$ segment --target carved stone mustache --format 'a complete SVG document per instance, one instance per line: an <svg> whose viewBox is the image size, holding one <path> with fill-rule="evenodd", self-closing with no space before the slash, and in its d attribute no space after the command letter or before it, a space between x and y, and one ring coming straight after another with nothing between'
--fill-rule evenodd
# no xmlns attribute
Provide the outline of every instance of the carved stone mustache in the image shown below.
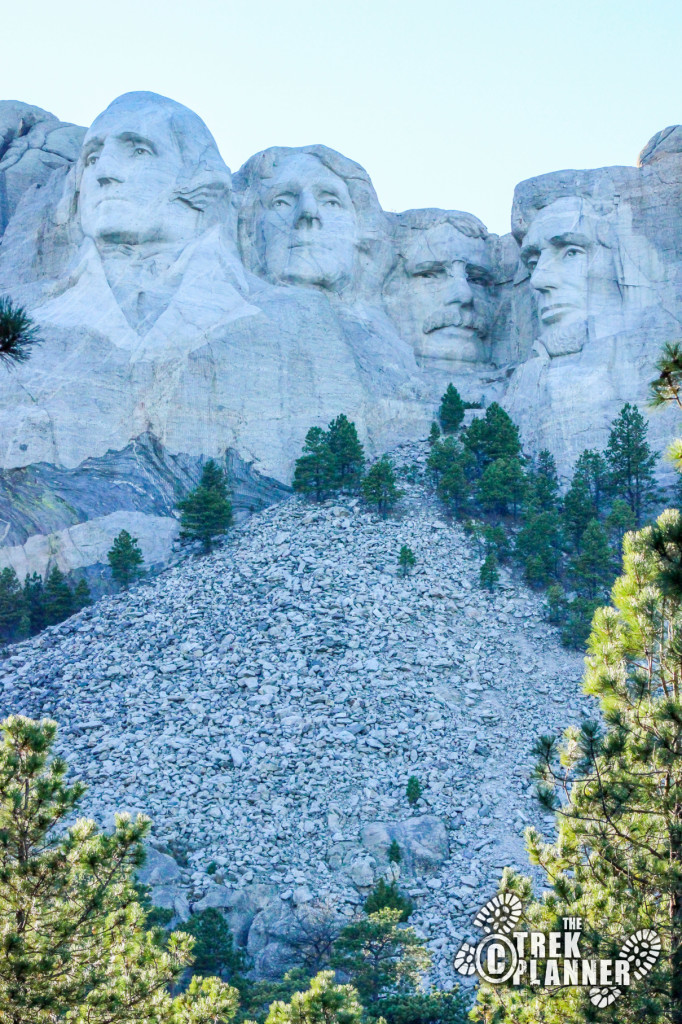
<svg viewBox="0 0 682 1024"><path fill-rule="evenodd" d="M485 319L473 311L462 310L462 307L454 306L450 308L445 308L432 314L425 320L422 328L424 333L428 334L447 327L460 328L473 331L483 337L487 332L487 324Z"/></svg>

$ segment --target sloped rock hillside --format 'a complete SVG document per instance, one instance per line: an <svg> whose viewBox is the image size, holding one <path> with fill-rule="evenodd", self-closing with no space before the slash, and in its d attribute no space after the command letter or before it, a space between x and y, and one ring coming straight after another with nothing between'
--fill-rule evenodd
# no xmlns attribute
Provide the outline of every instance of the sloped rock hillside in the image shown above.
<svg viewBox="0 0 682 1024"><path fill-rule="evenodd" d="M146 811L153 820L153 846L174 853L181 865L154 853L149 873L157 898L185 916L189 907L221 906L262 972L276 973L292 953L286 942L305 907L352 913L380 874L396 874L417 905L412 921L430 943L439 984L452 982L451 959L478 906L492 894L504 864L525 865L522 831L530 821L545 827L532 794L530 749L538 733L563 728L591 708L580 692L581 657L564 650L542 616L542 602L503 570L500 588L490 596L477 584L480 561L459 527L447 521L421 479L427 446L421 443L400 447L394 455L406 478L400 512L384 522L354 499L342 498L316 507L294 498L255 515L211 556L189 560L127 593L108 599L13 649L0 667L5 710L52 716L60 723L60 748L75 772L90 784L84 810L106 825L114 810ZM417 566L405 579L397 575L397 554L404 543L414 550ZM420 780L424 796L411 807L404 792L411 774ZM395 838L402 852L401 865L388 865L388 846Z"/></svg>

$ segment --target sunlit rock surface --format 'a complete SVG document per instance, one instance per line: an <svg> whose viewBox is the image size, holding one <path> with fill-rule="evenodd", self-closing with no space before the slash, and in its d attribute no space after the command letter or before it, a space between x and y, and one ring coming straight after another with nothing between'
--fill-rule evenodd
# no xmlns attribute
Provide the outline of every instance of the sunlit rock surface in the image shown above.
<svg viewBox="0 0 682 1024"><path fill-rule="evenodd" d="M627 400L642 405L661 343L678 337L682 299L682 128L660 131L643 149L638 166L559 171L522 182L514 194L510 235L493 236L474 215L453 209L384 212L365 168L326 146L274 147L253 156L233 177L201 117L179 103L152 93L130 93L116 99L87 130L63 123L43 110L13 101L0 104L0 292L27 306L44 340L25 366L0 372L1 563L43 572L52 561L65 569L98 565L112 530L129 515L141 537L165 538L161 562L169 556L176 531L173 509L178 494L193 484L206 457L227 459L237 503L245 512L286 494L306 432L343 412L355 421L370 456L426 432L449 381L471 402L501 401L520 424L527 449L551 448L564 475L582 449L605 444L610 423ZM662 450L676 431L674 415L653 415L651 437ZM236 465L248 467L248 501L242 501ZM184 469L169 491L166 477L181 464Z"/></svg>

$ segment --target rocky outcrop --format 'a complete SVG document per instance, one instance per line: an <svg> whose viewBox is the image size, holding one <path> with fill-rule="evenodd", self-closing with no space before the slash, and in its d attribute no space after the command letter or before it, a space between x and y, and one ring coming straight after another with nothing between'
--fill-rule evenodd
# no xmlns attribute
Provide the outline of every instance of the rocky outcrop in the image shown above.
<svg viewBox="0 0 682 1024"><path fill-rule="evenodd" d="M49 566L55 564L65 571L85 570L95 594L106 584L107 553L120 530L126 528L138 539L148 570L153 572L167 565L173 554L179 530L175 506L179 497L198 484L203 458L171 453L154 437L150 433L136 438L120 452L108 452L103 457L88 459L73 469L63 469L44 463L0 472L0 523L4 545L0 549L0 566L12 566L21 578L33 572L44 574ZM257 473L231 449L222 460L230 489L235 516L239 519L290 494L288 487Z"/></svg>

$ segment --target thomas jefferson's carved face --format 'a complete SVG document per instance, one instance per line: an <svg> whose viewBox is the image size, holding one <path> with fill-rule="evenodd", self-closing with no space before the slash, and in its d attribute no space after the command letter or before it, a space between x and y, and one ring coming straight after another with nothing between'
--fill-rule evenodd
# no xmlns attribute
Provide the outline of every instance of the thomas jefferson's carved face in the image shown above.
<svg viewBox="0 0 682 1024"><path fill-rule="evenodd" d="M119 105L98 117L85 137L81 157L83 165L79 202L82 231L98 243L137 244L152 242L167 243L188 239L196 233L198 211L175 198L175 187L183 166L181 154L172 134L168 112L151 106L126 108Z"/></svg>
<svg viewBox="0 0 682 1024"><path fill-rule="evenodd" d="M296 154L284 159L275 170L274 176L263 180L261 197L263 208L260 224L261 255L269 277L274 281L339 290L351 279L354 269L358 230L356 213L345 181L330 170L317 157L306 154Z"/></svg>
<svg viewBox="0 0 682 1024"><path fill-rule="evenodd" d="M487 356L485 340L489 331L492 314L492 272L485 239L467 237L449 223L441 223L418 233L405 252L404 269L407 280L407 307L416 340L416 354L423 357L466 362L486 361Z"/></svg>
<svg viewBox="0 0 682 1024"><path fill-rule="evenodd" d="M520 257L530 273L530 283L535 292L542 339L552 356L580 350L584 341L579 338L581 325L585 325L588 315L594 315L620 296L612 252L598 241L598 217L580 198L569 198L556 201L539 212L525 235ZM574 344L569 344L569 332L574 338Z"/></svg>

